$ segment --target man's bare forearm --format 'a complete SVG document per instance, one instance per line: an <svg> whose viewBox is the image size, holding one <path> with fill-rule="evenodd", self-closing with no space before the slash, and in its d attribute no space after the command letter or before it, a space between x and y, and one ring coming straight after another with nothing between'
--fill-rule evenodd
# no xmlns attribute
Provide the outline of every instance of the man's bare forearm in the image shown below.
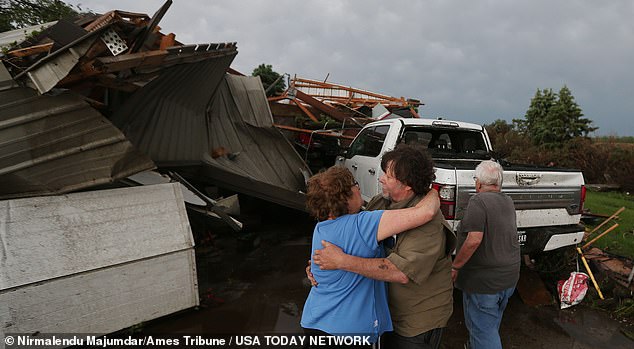
<svg viewBox="0 0 634 349"><path fill-rule="evenodd" d="M472 256L479 246L482 240L483 236L483 232L469 232L466 239L461 248L457 253L452 265L453 268L458 270L464 266Z"/></svg>
<svg viewBox="0 0 634 349"><path fill-rule="evenodd" d="M365 258L348 255L346 255L341 264L340 269L355 273L377 280L405 284L409 282L408 277L397 268L391 261L386 258Z"/></svg>

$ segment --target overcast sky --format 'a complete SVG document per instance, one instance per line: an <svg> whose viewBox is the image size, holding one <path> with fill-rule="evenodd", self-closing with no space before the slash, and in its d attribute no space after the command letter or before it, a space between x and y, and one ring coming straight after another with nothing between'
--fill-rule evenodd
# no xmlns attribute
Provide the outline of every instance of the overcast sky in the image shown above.
<svg viewBox="0 0 634 349"><path fill-rule="evenodd" d="M163 33L174 32L178 41L190 44L213 42L237 42L239 52L231 67L248 75L260 63L271 64L275 71L312 79L329 81L398 97L418 98L426 104L418 110L424 117L454 119L482 124L501 119L523 118L536 89L552 88L556 92L566 84L584 113L600 129L594 134L603 135L634 136L634 0L597 1L593 0L559 1L547 0L513 1L498 0L478 1L363 0L354 1L280 0L271 1L239 0L175 0L160 24ZM154 14L164 0L66 0L98 13L116 9Z"/></svg>

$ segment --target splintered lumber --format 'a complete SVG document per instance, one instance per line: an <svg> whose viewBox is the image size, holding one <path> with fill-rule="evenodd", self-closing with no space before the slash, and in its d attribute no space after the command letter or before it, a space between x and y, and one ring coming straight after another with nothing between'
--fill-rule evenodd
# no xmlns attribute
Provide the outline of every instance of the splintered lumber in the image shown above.
<svg viewBox="0 0 634 349"><path fill-rule="evenodd" d="M8 52L8 56L9 55L17 57L24 57L40 53L47 52L52 48L53 44L52 42L50 43L44 44L13 50Z"/></svg>
<svg viewBox="0 0 634 349"><path fill-rule="evenodd" d="M598 230L599 229L608 222L616 217L622 212L625 210L625 207L622 207L618 210L611 216L605 220L591 231L590 234L591 234Z"/></svg>
<svg viewBox="0 0 634 349"><path fill-rule="evenodd" d="M602 237L619 226L618 222L617 224L616 222L615 224L599 235L584 245L583 244L582 249L585 249Z"/></svg>

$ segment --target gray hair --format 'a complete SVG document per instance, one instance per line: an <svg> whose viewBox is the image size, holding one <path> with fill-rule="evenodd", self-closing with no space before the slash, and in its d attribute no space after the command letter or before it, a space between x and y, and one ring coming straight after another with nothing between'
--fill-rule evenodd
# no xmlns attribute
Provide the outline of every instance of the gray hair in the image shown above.
<svg viewBox="0 0 634 349"><path fill-rule="evenodd" d="M501 188L503 181L503 170L502 166L498 163L491 160L482 161L475 169L475 176L482 184L487 185L494 185Z"/></svg>

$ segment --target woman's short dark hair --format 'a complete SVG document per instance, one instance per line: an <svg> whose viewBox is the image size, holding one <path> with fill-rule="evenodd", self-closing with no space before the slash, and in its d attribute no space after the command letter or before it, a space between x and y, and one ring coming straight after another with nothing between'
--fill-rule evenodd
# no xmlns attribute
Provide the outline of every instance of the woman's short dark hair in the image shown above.
<svg viewBox="0 0 634 349"><path fill-rule="evenodd" d="M327 220L330 215L337 217L348 214L348 200L352 194L352 187L356 181L350 171L344 167L333 166L325 171L317 174L308 180L307 198L306 202L309 212L320 221Z"/></svg>
<svg viewBox="0 0 634 349"><path fill-rule="evenodd" d="M427 149L417 146L413 146L402 144L395 149L384 154L381 163L381 167L384 172L387 172L388 165L391 163L393 173L395 178L404 184L411 187L416 194L426 194L429 190L431 185L435 179L434 164L432 159Z"/></svg>

